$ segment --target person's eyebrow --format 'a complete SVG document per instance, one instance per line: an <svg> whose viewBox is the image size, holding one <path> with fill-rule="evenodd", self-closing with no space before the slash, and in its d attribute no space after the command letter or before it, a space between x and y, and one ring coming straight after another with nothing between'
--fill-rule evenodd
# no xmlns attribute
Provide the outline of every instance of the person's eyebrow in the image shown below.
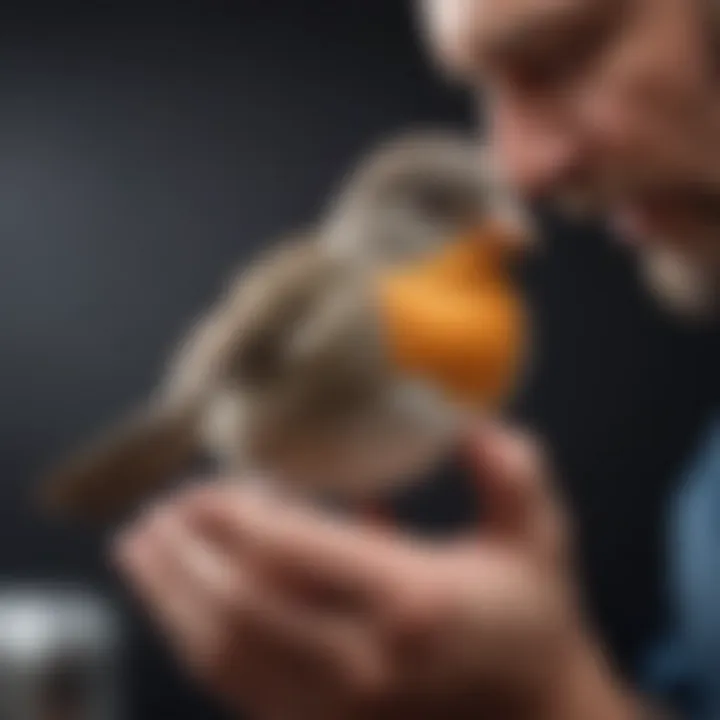
<svg viewBox="0 0 720 720"><path fill-rule="evenodd" d="M537 10L522 12L508 22L506 27L496 27L488 30L484 37L477 38L478 61L483 65L492 64L521 56L536 56L555 51L558 39L573 38L573 44L581 45L588 40L604 33L621 15L621 10L628 0L559 0L551 3L539 4Z"/></svg>

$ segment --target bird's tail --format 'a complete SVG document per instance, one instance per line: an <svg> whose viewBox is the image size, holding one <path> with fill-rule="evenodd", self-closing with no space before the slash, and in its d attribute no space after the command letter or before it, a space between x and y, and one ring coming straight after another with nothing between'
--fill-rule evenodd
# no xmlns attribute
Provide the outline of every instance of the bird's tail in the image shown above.
<svg viewBox="0 0 720 720"><path fill-rule="evenodd" d="M116 519L187 468L198 451L196 407L190 403L182 405L158 402L143 406L57 465L46 476L40 486L40 501L44 509L56 515L94 522L108 522Z"/></svg>

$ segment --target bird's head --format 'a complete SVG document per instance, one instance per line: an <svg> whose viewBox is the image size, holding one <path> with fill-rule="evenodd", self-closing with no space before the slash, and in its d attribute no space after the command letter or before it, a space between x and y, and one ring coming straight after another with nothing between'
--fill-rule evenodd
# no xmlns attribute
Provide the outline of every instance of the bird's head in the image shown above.
<svg viewBox="0 0 720 720"><path fill-rule="evenodd" d="M445 247L474 238L509 249L523 248L531 239L529 224L519 204L503 184L479 145L472 138L446 131L419 131L404 134L382 145L368 156L347 178L330 209L325 232L328 241L336 247L355 253L371 262L404 264Z"/></svg>

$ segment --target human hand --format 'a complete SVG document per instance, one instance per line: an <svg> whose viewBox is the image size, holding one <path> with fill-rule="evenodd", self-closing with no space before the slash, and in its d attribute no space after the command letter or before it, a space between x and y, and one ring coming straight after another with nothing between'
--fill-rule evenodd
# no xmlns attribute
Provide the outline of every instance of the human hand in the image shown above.
<svg viewBox="0 0 720 720"><path fill-rule="evenodd" d="M533 445L517 434L494 427L478 431L470 452L489 510L483 537L432 545L372 528L341 523L316 511L242 489L215 486L182 494L138 522L118 541L117 556L121 568L182 659L198 679L233 707L241 707L262 720L313 720L481 717L546 720L620 720L633 712L586 632L572 584L564 517L547 484L547 469Z"/></svg>

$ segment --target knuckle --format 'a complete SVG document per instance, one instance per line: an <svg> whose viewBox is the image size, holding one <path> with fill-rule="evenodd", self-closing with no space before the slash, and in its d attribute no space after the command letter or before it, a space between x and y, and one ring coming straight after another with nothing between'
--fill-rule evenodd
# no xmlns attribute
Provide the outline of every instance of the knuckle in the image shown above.
<svg viewBox="0 0 720 720"><path fill-rule="evenodd" d="M224 664L221 656L218 652L218 648L212 645L207 645L195 649L189 659L189 663L193 676L204 684L216 689L224 673Z"/></svg>
<svg viewBox="0 0 720 720"><path fill-rule="evenodd" d="M188 517L192 517L212 509L218 502L219 489L216 482L203 482L201 483L194 483L183 489L179 492L175 499L175 506L178 513Z"/></svg>
<svg viewBox="0 0 720 720"><path fill-rule="evenodd" d="M415 646L435 637L441 626L443 613L440 594L436 588L429 584L410 588L405 588L396 594L388 604L387 630L391 639L398 643Z"/></svg>
<svg viewBox="0 0 720 720"><path fill-rule="evenodd" d="M238 576L228 573L218 584L215 590L214 607L213 611L225 627L233 628L234 632L241 632L245 628L249 609L246 589Z"/></svg>
<svg viewBox="0 0 720 720"><path fill-rule="evenodd" d="M248 632L249 623L247 608L239 594L233 594L229 591L232 586L227 585L228 591L216 596L212 609L208 609L208 613L212 613L212 632L208 632L201 645L194 649L193 660L195 674L206 684L220 691L229 678L237 677L238 667L243 661L243 650Z"/></svg>
<svg viewBox="0 0 720 720"><path fill-rule="evenodd" d="M196 647L192 653L189 664L194 677L204 685L216 692L223 693L227 692L229 679L238 676L240 656L237 651L239 643L235 634L230 632L216 634L200 646Z"/></svg>
<svg viewBox="0 0 720 720"><path fill-rule="evenodd" d="M389 694L391 683L389 677L379 675L367 676L368 675L355 674L350 680L348 686L348 703L349 707L356 711L360 711L364 714L371 712L385 701Z"/></svg>
<svg viewBox="0 0 720 720"><path fill-rule="evenodd" d="M146 538L151 537L155 537L159 528L161 527L163 519L167 514L167 508L158 504L143 510L133 522L128 534L137 538L141 536Z"/></svg>
<svg viewBox="0 0 720 720"><path fill-rule="evenodd" d="M396 684L393 668L387 661L376 658L371 664L367 664L363 667L347 667L342 687L343 703L348 709L358 713L363 717L369 717L376 710L383 705L392 694Z"/></svg>
<svg viewBox="0 0 720 720"><path fill-rule="evenodd" d="M546 450L538 438L530 435L522 435L519 442L519 454L522 464L533 474L545 480L550 472L550 464L548 455Z"/></svg>

